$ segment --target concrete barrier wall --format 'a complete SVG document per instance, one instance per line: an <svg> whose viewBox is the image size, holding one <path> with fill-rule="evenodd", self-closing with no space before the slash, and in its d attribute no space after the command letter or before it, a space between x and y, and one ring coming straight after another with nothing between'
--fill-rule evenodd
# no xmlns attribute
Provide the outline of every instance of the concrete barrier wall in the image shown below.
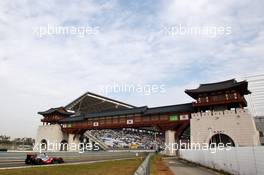
<svg viewBox="0 0 264 175"><path fill-rule="evenodd" d="M237 147L233 148L230 150L219 150L215 152L217 153L211 153L215 151L209 150L180 150L180 157L187 160L212 168L220 170L223 170L232 174L239 175L263 175L264 173L264 147L259 146L257 147Z"/></svg>
<svg viewBox="0 0 264 175"><path fill-rule="evenodd" d="M149 166L150 162L150 158L153 154L154 153L149 153L148 155L138 168L134 174L135 175L149 175L149 168L150 168Z"/></svg>

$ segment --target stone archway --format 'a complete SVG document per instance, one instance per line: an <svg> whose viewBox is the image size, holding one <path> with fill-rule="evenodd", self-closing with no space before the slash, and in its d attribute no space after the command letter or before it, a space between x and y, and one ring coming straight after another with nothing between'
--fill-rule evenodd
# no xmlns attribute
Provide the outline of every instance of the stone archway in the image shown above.
<svg viewBox="0 0 264 175"><path fill-rule="evenodd" d="M40 143L41 145L41 150L47 151L47 145L48 147L47 143L47 140L46 139L42 139Z"/></svg>
<svg viewBox="0 0 264 175"><path fill-rule="evenodd" d="M60 144L60 151L67 151L68 145L68 141L64 140L62 140Z"/></svg>
<svg viewBox="0 0 264 175"><path fill-rule="evenodd" d="M224 145L226 148L226 146L230 146L234 147L235 145L235 143L233 139L229 136L225 134L219 133L220 134L216 134L211 137L209 141L209 145L211 146L213 144L217 146L220 144Z"/></svg>

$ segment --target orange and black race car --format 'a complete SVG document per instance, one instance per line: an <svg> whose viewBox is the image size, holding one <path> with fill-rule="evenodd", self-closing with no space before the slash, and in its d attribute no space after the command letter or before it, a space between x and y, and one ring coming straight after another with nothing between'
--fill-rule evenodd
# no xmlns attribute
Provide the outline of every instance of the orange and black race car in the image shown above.
<svg viewBox="0 0 264 175"><path fill-rule="evenodd" d="M34 154L27 154L27 156L25 160L25 164L34 165L38 165L53 164L57 164L64 163L64 160L60 157L50 157L44 153L42 154L38 154L40 155Z"/></svg>

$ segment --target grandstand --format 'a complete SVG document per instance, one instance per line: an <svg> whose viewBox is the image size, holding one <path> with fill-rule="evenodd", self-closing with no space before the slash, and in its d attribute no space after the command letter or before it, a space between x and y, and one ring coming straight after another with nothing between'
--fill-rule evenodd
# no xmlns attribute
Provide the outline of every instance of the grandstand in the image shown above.
<svg viewBox="0 0 264 175"><path fill-rule="evenodd" d="M161 149L164 144L165 140L164 133L151 130L140 129L130 128L124 128L122 129L111 129L93 130L89 130L86 132L95 137L106 145L110 149Z"/></svg>

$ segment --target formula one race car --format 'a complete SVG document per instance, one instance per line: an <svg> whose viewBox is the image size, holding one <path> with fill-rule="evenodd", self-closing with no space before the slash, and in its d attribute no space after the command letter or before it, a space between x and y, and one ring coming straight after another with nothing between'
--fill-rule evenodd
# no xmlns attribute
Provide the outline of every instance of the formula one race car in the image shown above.
<svg viewBox="0 0 264 175"><path fill-rule="evenodd" d="M36 165L54 164L56 164L64 163L64 160L60 157L50 157L44 153L42 154L38 154L40 155L34 154L27 154L27 156L25 160L25 164Z"/></svg>

